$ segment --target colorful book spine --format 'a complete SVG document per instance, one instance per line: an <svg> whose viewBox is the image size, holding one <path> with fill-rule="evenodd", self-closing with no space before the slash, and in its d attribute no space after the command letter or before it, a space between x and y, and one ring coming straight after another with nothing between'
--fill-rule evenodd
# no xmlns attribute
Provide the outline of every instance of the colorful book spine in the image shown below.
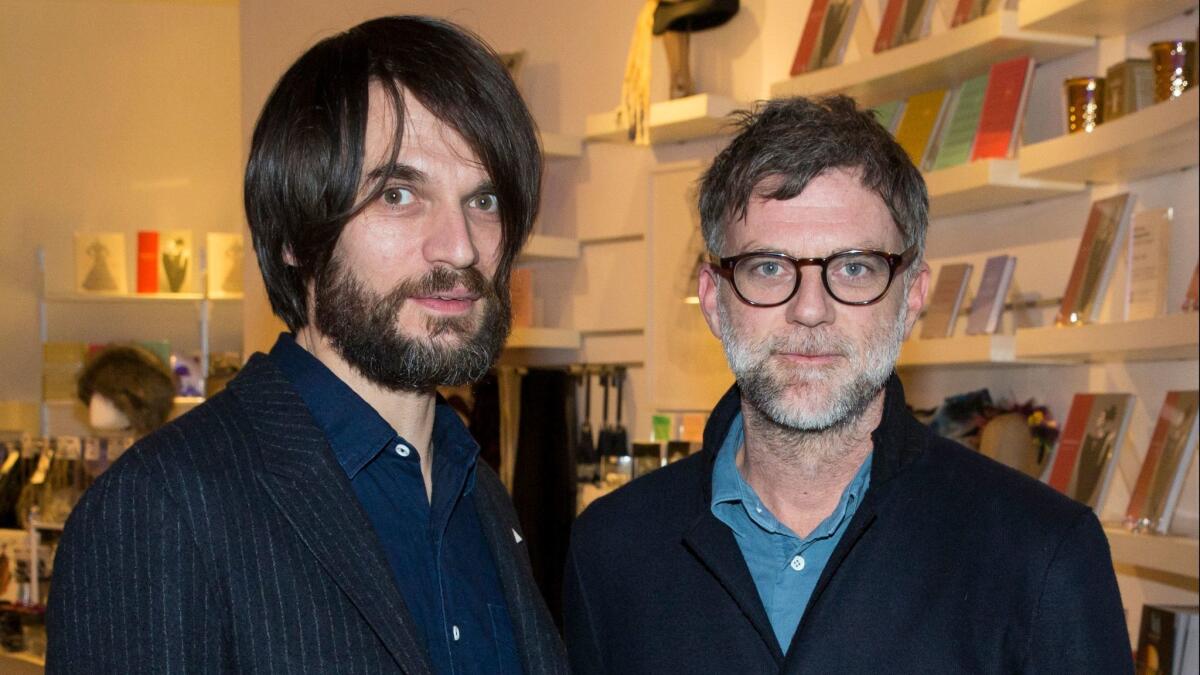
<svg viewBox="0 0 1200 675"><path fill-rule="evenodd" d="M137 236L137 248L136 287L137 293L158 293L158 263L159 235L157 231L138 231Z"/></svg>
<svg viewBox="0 0 1200 675"><path fill-rule="evenodd" d="M978 17L982 8L983 0L958 0L951 21L951 27L956 27L966 23Z"/></svg>
<svg viewBox="0 0 1200 675"><path fill-rule="evenodd" d="M971 159L1010 158L1015 155L1025 105L1032 78L1034 62L1030 56L993 64L989 72L987 87Z"/></svg>
<svg viewBox="0 0 1200 675"><path fill-rule="evenodd" d="M1164 534L1168 532L1171 518L1196 446L1197 426L1197 408L1200 403L1200 391L1168 391L1161 409L1126 512L1126 525L1135 529L1153 530Z"/></svg>
<svg viewBox="0 0 1200 675"><path fill-rule="evenodd" d="M1015 268L1016 258L1010 255L1002 255L989 258L986 262L979 289L972 304L965 333L969 335L992 334L997 332Z"/></svg>
<svg viewBox="0 0 1200 675"><path fill-rule="evenodd" d="M938 89L912 96L907 101L904 114L895 133L896 140L906 152L915 165L920 167L934 137L934 132L943 114L948 93L946 89Z"/></svg>
<svg viewBox="0 0 1200 675"><path fill-rule="evenodd" d="M1129 193L1122 193L1093 203L1055 323L1059 326L1075 325L1091 323L1098 319L1103 299L1115 266L1119 244L1126 235L1126 226L1133 201Z"/></svg>
<svg viewBox="0 0 1200 675"><path fill-rule="evenodd" d="M921 339L947 338L952 336L961 305L973 268L969 263L946 264L940 269L933 293L922 324Z"/></svg>
<svg viewBox="0 0 1200 675"><path fill-rule="evenodd" d="M813 62L813 56L816 49L830 0L813 0L808 16L794 59L790 72L790 76L796 76L809 71Z"/></svg>
<svg viewBox="0 0 1200 675"><path fill-rule="evenodd" d="M892 47L898 25L905 6L905 0L888 0L881 21L874 46L874 52L879 53Z"/></svg>
<svg viewBox="0 0 1200 675"><path fill-rule="evenodd" d="M968 80L961 85L956 93L952 111L948 112L948 122L944 125L930 170L944 169L967 163L970 158L983 107L984 97L987 88L988 74L983 74Z"/></svg>

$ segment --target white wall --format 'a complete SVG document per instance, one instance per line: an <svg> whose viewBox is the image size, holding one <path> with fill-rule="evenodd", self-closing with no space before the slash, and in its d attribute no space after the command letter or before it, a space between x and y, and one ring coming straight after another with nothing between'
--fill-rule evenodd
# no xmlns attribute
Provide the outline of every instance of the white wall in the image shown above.
<svg viewBox="0 0 1200 675"><path fill-rule="evenodd" d="M198 243L209 230L237 231L242 221L240 194L240 102L237 10L235 0L160 1L140 0L0 0L0 81L5 86L0 119L0 275L0 399L38 400L41 396L41 352L38 342L35 249L43 245L47 252L49 289L70 290L74 285L73 231L126 231L127 276L132 289L137 229L193 229ZM53 306L50 316L50 339L96 341L166 338L186 350L198 349L197 313L190 305L170 308L105 305ZM216 309L216 349L240 349L240 312L232 305Z"/></svg>

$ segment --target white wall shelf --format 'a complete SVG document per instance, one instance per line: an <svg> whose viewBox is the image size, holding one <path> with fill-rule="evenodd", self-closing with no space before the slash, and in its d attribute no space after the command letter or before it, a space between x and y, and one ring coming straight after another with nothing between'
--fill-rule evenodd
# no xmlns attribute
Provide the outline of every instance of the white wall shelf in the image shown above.
<svg viewBox="0 0 1200 675"><path fill-rule="evenodd" d="M565 159L582 157L582 137L548 132L539 132L540 139L544 156L548 159Z"/></svg>
<svg viewBox="0 0 1200 675"><path fill-rule="evenodd" d="M1068 327L1048 327L1017 330L1016 335L1016 349L1015 358L1019 361L1041 361L1073 363L1122 361L1195 359L1200 345L1200 313L1189 312L1136 321Z"/></svg>
<svg viewBox="0 0 1200 675"><path fill-rule="evenodd" d="M1194 579L1198 577L1200 542L1196 539L1181 537L1134 533L1117 526L1105 526L1105 532L1108 538L1114 563L1120 565L1127 565L1166 572Z"/></svg>
<svg viewBox="0 0 1200 675"><path fill-rule="evenodd" d="M524 263L549 261L577 260L580 255L580 242L576 239L535 234L531 236L518 258L518 263Z"/></svg>
<svg viewBox="0 0 1200 675"><path fill-rule="evenodd" d="M930 203L930 217L941 217L974 212L1058 197L1083 191L1088 187L1084 183L1020 177L1017 160L993 159L973 162L925 174Z"/></svg>
<svg viewBox="0 0 1200 675"><path fill-rule="evenodd" d="M1019 156L1020 174L1026 177L1066 181L1088 181L1098 183L1124 182L1165 173L1197 164L1200 154L1200 98L1200 90L1194 88L1177 99L1161 103L1097 126L1092 133L1069 134L1020 148Z"/></svg>
<svg viewBox="0 0 1200 675"><path fill-rule="evenodd" d="M581 342L580 332L574 330L536 327L514 327L506 344L507 349L534 348L547 349L579 349Z"/></svg>
<svg viewBox="0 0 1200 675"><path fill-rule="evenodd" d="M1183 13L1197 5L1195 0L1067 0L1041 0L1037 2L1021 2L1018 11L1018 23L1021 29L1033 31L1046 31L1087 36L1110 36L1130 33Z"/></svg>
<svg viewBox="0 0 1200 675"><path fill-rule="evenodd" d="M74 303L128 303L132 302L141 303L168 302L193 302L203 300L205 296L201 293L148 293L140 294L136 293L118 294L98 293L94 294L73 292L48 292L45 296L45 300L51 302Z"/></svg>
<svg viewBox="0 0 1200 675"><path fill-rule="evenodd" d="M771 86L771 97L843 93L855 97L860 106L872 106L933 89L953 86L972 76L986 72L992 63L1023 56L1033 56L1036 61L1047 61L1094 47L1096 39L1076 35L1022 30L1018 25L1017 12L1005 10L993 13L925 39L866 57L861 60L819 70L776 83Z"/></svg>
<svg viewBox="0 0 1200 675"><path fill-rule="evenodd" d="M730 131L728 115L735 110L749 107L725 97L709 94L698 94L692 96L651 104L649 116L649 136L651 144L679 142L726 134ZM586 139L591 142L630 143L628 128L618 124L617 110L588 115L586 121Z"/></svg>
<svg viewBox="0 0 1200 675"><path fill-rule="evenodd" d="M904 368L953 365L966 366L1009 364L1014 360L1014 337L1005 335L980 335L955 337L940 339L910 339L902 343L897 366Z"/></svg>

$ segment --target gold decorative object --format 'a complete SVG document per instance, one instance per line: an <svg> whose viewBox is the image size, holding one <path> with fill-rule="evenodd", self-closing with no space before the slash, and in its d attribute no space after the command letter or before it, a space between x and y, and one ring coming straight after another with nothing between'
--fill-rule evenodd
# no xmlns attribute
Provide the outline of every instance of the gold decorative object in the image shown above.
<svg viewBox="0 0 1200 675"><path fill-rule="evenodd" d="M1152 43L1149 47L1155 75L1155 102L1160 102L1179 97L1195 83L1196 71L1194 56L1197 48L1196 41L1172 40Z"/></svg>
<svg viewBox="0 0 1200 675"><path fill-rule="evenodd" d="M1103 122L1105 103L1105 79L1098 77L1078 77L1067 79L1064 83L1067 111L1067 125L1069 133L1083 132L1090 133L1098 125Z"/></svg>

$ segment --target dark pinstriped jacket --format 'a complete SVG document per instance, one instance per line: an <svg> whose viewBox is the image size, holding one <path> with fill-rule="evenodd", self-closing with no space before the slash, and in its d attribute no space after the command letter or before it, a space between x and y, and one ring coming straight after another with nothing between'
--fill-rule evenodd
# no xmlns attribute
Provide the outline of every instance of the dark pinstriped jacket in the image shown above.
<svg viewBox="0 0 1200 675"><path fill-rule="evenodd" d="M345 475L301 399L268 358L256 354L224 392L136 444L90 488L70 517L56 559L49 603L47 673L172 673L176 672L345 673L430 673L429 662L379 543ZM567 673L565 653L549 613L537 591L509 497L493 472L480 462L474 494L483 528L499 570L523 667L528 675Z"/></svg>

